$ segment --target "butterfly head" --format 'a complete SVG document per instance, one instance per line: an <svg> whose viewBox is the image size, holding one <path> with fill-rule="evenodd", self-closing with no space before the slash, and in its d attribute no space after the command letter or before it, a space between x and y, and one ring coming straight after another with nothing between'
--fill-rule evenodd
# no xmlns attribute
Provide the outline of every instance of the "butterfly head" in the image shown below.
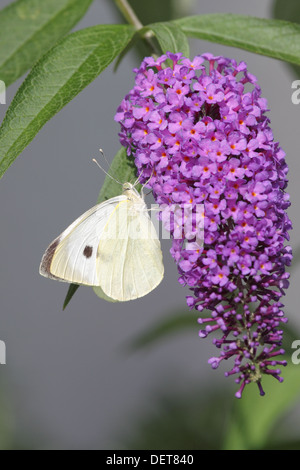
<svg viewBox="0 0 300 470"><path fill-rule="evenodd" d="M132 191L134 189L134 185L128 182L127 182L125 183L124 183L122 187L124 195L125 194L127 193L125 192Z"/></svg>
<svg viewBox="0 0 300 470"><path fill-rule="evenodd" d="M130 200L137 203L139 206L141 203L144 204L144 200L143 193L141 194L136 190L135 185L128 182L127 182L122 185L123 190L123 195L124 195Z"/></svg>

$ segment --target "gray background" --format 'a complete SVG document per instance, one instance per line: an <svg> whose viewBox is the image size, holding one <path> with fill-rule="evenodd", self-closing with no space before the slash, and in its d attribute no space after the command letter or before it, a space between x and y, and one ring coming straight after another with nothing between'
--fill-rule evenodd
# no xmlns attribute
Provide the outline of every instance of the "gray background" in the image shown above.
<svg viewBox="0 0 300 470"><path fill-rule="evenodd" d="M67 286L39 277L38 270L41 256L50 241L78 216L94 204L105 176L91 162L99 147L103 147L110 161L119 148L118 135L119 128L113 119L117 106L133 84L134 55L128 55L115 75L109 68L51 121L45 127L9 170L0 183L1 243L0 247L1 275L0 289L1 309L0 339L7 343L7 365L0 368L1 388L8 392L13 419L11 424L19 433L26 434L34 447L61 448L118 448L122 439L130 430L137 415L143 411L156 412L155 394L161 389L183 393L196 386L217 385L235 390L235 384L224 378L221 371L211 371L207 359L216 352L209 339L200 341L196 323L194 332L185 332L142 352L128 354L123 347L139 333L178 309L186 310L185 300L188 290L178 284L176 268L168 251L171 244L166 240L163 245L166 274L160 286L145 298L120 305L104 303L97 298L89 288L81 288L65 313L61 309ZM192 55L208 51L246 61L251 72L257 76L271 109L270 116L275 137L286 152L290 171L290 193L293 204L289 212L294 224L291 244L296 247L300 226L297 205L300 195L298 177L300 168L299 149L299 125L300 107L291 103L291 83L295 78L283 63L231 48L195 40L192 44ZM226 12L264 17L270 17L271 1L210 0L190 2L190 14ZM76 30L99 23L114 23L118 21L109 2L96 0ZM294 274L285 302L287 312L299 328L297 287L300 274L299 269ZM8 104L13 97L21 81L8 88ZM0 105L1 119L7 107ZM11 2L1 0L1 7Z"/></svg>

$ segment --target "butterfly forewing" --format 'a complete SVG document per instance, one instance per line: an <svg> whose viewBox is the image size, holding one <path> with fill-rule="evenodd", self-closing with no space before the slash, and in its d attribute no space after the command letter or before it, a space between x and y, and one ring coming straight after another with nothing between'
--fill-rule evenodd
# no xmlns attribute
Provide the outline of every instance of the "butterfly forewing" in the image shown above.
<svg viewBox="0 0 300 470"><path fill-rule="evenodd" d="M124 196L120 196L104 202L94 207L81 216L62 233L49 247L43 257L40 268L40 272L43 276L52 278L63 281L93 286L98 286L99 282L97 277L96 262L97 252L99 241L111 214L120 201L127 198Z"/></svg>

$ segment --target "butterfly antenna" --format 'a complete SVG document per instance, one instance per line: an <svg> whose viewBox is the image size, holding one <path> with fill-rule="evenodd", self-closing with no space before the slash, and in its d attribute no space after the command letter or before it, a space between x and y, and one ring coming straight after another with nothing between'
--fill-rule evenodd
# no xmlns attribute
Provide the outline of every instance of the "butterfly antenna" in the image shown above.
<svg viewBox="0 0 300 470"><path fill-rule="evenodd" d="M133 186L134 187L139 183L140 179L141 178L144 171L143 169L142 171L134 183Z"/></svg>
<svg viewBox="0 0 300 470"><path fill-rule="evenodd" d="M103 149L100 148L99 151L107 164L107 165L109 169L111 165L108 160L103 150ZM113 175L112 173L112 175L116 180L117 181L116 175ZM122 184L121 182L120 184Z"/></svg>
<svg viewBox="0 0 300 470"><path fill-rule="evenodd" d="M104 172L107 176L117 183L121 185L122 185L122 183L108 173L99 163L96 159L91 160Z"/></svg>
<svg viewBox="0 0 300 470"><path fill-rule="evenodd" d="M153 167L152 172L148 180L143 184L143 188L148 184L152 177L154 172L154 168ZM151 189L150 193L152 191Z"/></svg>
<svg viewBox="0 0 300 470"><path fill-rule="evenodd" d="M103 150L103 149L100 148L99 151L106 162L109 168L110 165L106 156Z"/></svg>

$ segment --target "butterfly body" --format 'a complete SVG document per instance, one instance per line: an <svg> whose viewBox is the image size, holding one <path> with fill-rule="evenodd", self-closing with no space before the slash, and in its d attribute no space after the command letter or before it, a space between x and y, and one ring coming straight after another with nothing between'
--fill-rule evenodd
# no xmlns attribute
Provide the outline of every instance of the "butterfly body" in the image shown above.
<svg viewBox="0 0 300 470"><path fill-rule="evenodd" d="M50 245L43 256L40 268L40 274L46 277L64 282L93 286L97 294L108 300L117 301L124 301L136 299L149 293L161 282L164 272L160 244L156 231L148 213L144 198L138 192L131 183L124 183L122 194L97 205L85 213L76 220L58 237Z"/></svg>

